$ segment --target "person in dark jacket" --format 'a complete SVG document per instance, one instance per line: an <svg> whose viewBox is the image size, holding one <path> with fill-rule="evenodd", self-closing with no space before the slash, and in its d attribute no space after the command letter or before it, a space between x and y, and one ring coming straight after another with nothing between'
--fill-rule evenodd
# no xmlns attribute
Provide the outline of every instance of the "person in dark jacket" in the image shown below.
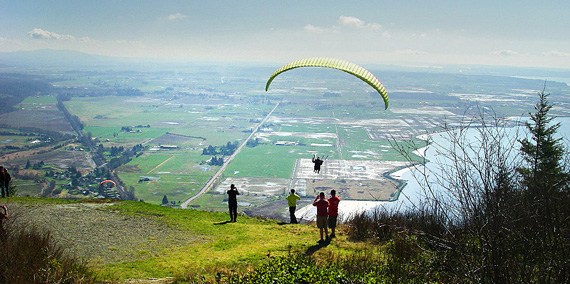
<svg viewBox="0 0 570 284"><path fill-rule="evenodd" d="M2 166L0 166L0 187L2 198L7 197L5 196L9 197L10 195L9 189L11 177L10 176L6 169Z"/></svg>
<svg viewBox="0 0 570 284"><path fill-rule="evenodd" d="M320 173L321 166L324 162L320 157L316 157L316 155L314 155L312 159L312 161L314 164L314 172L316 173Z"/></svg>
<svg viewBox="0 0 570 284"><path fill-rule="evenodd" d="M231 222L236 222L237 220L237 195L239 195L240 194L234 184L231 184L230 188L231 189L227 191L228 197L228 203Z"/></svg>

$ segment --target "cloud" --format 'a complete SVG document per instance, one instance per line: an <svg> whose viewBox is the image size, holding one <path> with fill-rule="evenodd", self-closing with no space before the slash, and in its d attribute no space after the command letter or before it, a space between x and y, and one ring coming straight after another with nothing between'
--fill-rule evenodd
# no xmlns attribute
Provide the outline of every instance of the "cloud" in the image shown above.
<svg viewBox="0 0 570 284"><path fill-rule="evenodd" d="M570 57L570 53L568 52L561 52L557 50L550 50L552 51L545 52L544 51L543 56L562 57Z"/></svg>
<svg viewBox="0 0 570 284"><path fill-rule="evenodd" d="M520 53L516 51L510 50L499 50L501 51L497 51L491 52L492 55L509 56L515 56L520 55Z"/></svg>
<svg viewBox="0 0 570 284"><path fill-rule="evenodd" d="M317 26L310 24L304 25L304 30L311 33L326 33L333 32L331 33L341 32L343 29L348 30L355 30L376 31L382 29L382 25L375 23L367 23L359 18L348 16L341 16L337 19L337 24L330 27L323 27ZM392 36L386 31L381 35L385 38L389 38Z"/></svg>
<svg viewBox="0 0 570 284"><path fill-rule="evenodd" d="M83 37L79 39L79 41L84 42L94 42L96 41L88 37Z"/></svg>
<svg viewBox="0 0 570 284"><path fill-rule="evenodd" d="M330 29L323 28L309 24L305 25L304 29L309 32L316 33L328 32L329 30Z"/></svg>
<svg viewBox="0 0 570 284"><path fill-rule="evenodd" d="M73 40L76 38L73 36L69 35L65 35L59 34L41 29L39 28L34 28L33 30L27 33L28 36L35 39L43 39L64 40Z"/></svg>
<svg viewBox="0 0 570 284"><path fill-rule="evenodd" d="M345 27L357 29L375 30L379 30L383 27L379 24L375 23L367 23L364 21L358 18L349 16L343 16L341 15L337 21L337 22L341 27Z"/></svg>
<svg viewBox="0 0 570 284"><path fill-rule="evenodd" d="M166 18L171 21L175 21L184 19L188 17L189 16L178 13L174 13L176 14L171 14Z"/></svg>

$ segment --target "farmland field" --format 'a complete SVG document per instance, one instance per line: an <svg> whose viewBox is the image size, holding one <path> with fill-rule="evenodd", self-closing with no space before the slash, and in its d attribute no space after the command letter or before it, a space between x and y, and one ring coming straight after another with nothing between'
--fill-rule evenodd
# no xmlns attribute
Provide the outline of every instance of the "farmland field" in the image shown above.
<svg viewBox="0 0 570 284"><path fill-rule="evenodd" d="M225 191L231 182L243 190L241 210L276 216L282 214L279 204L275 212L266 211L280 203L290 187L295 187L304 198L309 199L317 192L335 189L347 200L393 200L402 185L401 181L386 178L388 173L405 166L405 160L392 146L411 140L421 147L426 144L417 136L439 130L444 125L452 126L481 109L499 111L501 115L519 115L527 113L534 100L534 91L543 87L544 81L487 76L480 82L479 77L420 72L378 71L390 95L390 107L385 111L382 99L359 80L331 70L297 70L276 78L268 92L264 90L265 78L274 68L223 66L156 66L141 70L91 71L55 72L48 76L54 87L53 93L28 97L19 104L15 112L0 115L3 132L0 142L4 148L23 147L39 137L22 126L76 135L70 125L56 106L57 93L67 95L64 105L71 114L78 117L83 127L83 133L105 149L106 163L118 156L111 156L111 147L121 147L127 150L141 144L142 150L113 170L127 189L134 189L136 199L156 204L161 203L164 196L176 205L199 192L209 179L224 167L212 164L212 157L224 158L226 168L209 191L188 205L206 210L226 210ZM61 170L73 165L85 172L96 167L89 150L76 140L66 140L60 144L29 151L19 151L0 157L4 163L23 166L29 160L33 163L41 161ZM554 111L559 115L570 115L567 84L551 82L549 88L558 104ZM244 143L256 128L249 142L229 163L229 154L202 155L205 148ZM313 173L311 158L314 154L327 159L320 174ZM34 184L18 181L23 193L34 195ZM15 135L24 130L25 136Z"/></svg>

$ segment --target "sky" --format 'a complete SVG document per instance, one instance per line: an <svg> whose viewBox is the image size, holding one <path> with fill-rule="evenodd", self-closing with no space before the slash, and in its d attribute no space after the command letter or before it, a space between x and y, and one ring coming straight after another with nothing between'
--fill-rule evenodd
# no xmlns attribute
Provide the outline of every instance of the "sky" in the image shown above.
<svg viewBox="0 0 570 284"><path fill-rule="evenodd" d="M338 58L362 64L392 64L414 66L440 66L454 64L500 65L505 66L570 68L570 1L484 0L475 1L453 0L349 1L345 0L312 1L242 0L195 0L163 1L143 0L33 0L0 0L0 52L23 51L41 49L66 49L107 56L157 58L184 60L263 63L288 62L300 58L317 56Z"/></svg>

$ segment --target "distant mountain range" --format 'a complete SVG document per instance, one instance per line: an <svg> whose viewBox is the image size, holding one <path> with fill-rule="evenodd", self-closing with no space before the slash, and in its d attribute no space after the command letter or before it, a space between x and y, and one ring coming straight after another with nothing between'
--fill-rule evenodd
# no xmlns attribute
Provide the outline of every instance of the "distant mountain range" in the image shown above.
<svg viewBox="0 0 570 284"><path fill-rule="evenodd" d="M66 66L64 67L77 66L89 66L104 65L122 62L127 60L123 58L94 55L76 51L68 50L64 50L43 49L41 50L8 52L0 52L0 66L5 67L13 66L18 67L29 67L31 66L48 67Z"/></svg>
<svg viewBox="0 0 570 284"><path fill-rule="evenodd" d="M0 68L13 67L26 67L30 68L45 67L59 67L76 68L80 67L87 68L104 67L111 68L120 66L124 67L143 64L147 63L173 65L173 64L208 65L212 64L217 65L224 65L222 62L212 63L170 59L135 58L104 56L91 54L70 50L40 49L42 50L7 52L0 52ZM445 73L471 75L488 75L518 77L540 79L556 79L563 82L570 83L570 69L541 68L506 66L462 65L430 66L406 66L390 65L372 64L368 66L369 70L384 70L410 72ZM236 63L228 62L228 66ZM238 65L243 65L246 63L241 63Z"/></svg>

